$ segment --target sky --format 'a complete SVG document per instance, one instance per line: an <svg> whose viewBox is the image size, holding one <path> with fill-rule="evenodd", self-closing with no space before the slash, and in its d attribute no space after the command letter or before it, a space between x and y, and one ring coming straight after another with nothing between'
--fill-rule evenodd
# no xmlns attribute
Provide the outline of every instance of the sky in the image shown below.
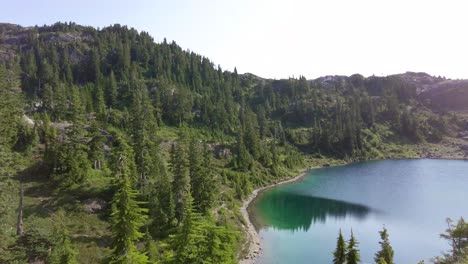
<svg viewBox="0 0 468 264"><path fill-rule="evenodd" d="M169 41L173 40L184 49L193 51L209 58L225 70L233 70L236 66L239 73L249 72L262 77L278 79L302 75L309 79L327 75L350 75L359 73L365 76L376 75L380 76L413 71L451 78L468 78L468 1L464 0L315 0L228 0L131 0L83 0L77 1L55 0L0 0L0 21L26 26L30 26L72 21L77 23L101 28L117 23L147 32L159 43L165 38Z"/></svg>

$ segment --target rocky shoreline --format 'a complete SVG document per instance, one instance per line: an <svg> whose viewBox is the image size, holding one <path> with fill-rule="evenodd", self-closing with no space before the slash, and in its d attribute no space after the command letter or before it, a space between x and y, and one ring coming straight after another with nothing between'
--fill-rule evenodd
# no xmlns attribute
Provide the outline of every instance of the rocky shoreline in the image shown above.
<svg viewBox="0 0 468 264"><path fill-rule="evenodd" d="M289 179L273 184L263 187L258 188L253 191L247 200L245 200L240 210L247 224L246 230L248 238L249 248L248 253L246 256L239 260L239 264L255 264L257 260L261 255L262 251L261 244L261 239L259 235L254 226L250 220L249 214L247 210L250 204L257 196L261 191L280 185L297 181L303 178L306 174L307 169L305 169L297 176L293 178Z"/></svg>
<svg viewBox="0 0 468 264"><path fill-rule="evenodd" d="M248 208L250 204L258 195L261 191L281 185L297 181L301 179L306 175L308 170L316 168L334 166L339 166L349 164L346 162L342 164L336 164L332 165L328 164L322 164L322 166L311 167L302 171L298 176L266 186L255 189L247 199L243 203L240 209L241 213L247 224L246 229L247 237L248 241L247 242L249 245L247 254L239 260L239 264L255 264L258 259L262 253L262 247L261 238L252 223L248 212ZM463 160L467 160L466 154L458 150L452 151L452 153L443 152L438 155L434 156L427 156L421 155L418 159L422 159L426 158L433 159L446 159ZM435 150L440 150L434 152L438 152L441 150L437 149ZM454 144L454 147L459 147ZM409 157L410 159L416 157Z"/></svg>

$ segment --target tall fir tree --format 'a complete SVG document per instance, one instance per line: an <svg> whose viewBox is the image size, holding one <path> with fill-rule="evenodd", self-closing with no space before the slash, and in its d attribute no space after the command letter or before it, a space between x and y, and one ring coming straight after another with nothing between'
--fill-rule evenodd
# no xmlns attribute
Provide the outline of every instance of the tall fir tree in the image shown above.
<svg viewBox="0 0 468 264"><path fill-rule="evenodd" d="M381 257L377 260L376 264L387 264L387 263L383 257Z"/></svg>
<svg viewBox="0 0 468 264"><path fill-rule="evenodd" d="M174 251L174 258L173 263L203 263L203 257L200 250L199 245L203 244L202 227L202 219L200 214L194 212L192 205L193 200L189 192L187 202L184 209L185 214L181 224L182 224L179 231L172 239L172 247Z"/></svg>
<svg viewBox="0 0 468 264"><path fill-rule="evenodd" d="M116 191L113 197L112 202L111 225L113 241L112 249L112 253L110 257L110 263L123 264L139 264L148 263L148 258L144 253L140 253L136 247L136 242L143 237L143 233L139 229L144 225L147 218L147 209L141 207L142 203L136 200L138 192L133 189L131 178L128 174L131 170L128 163L132 163L131 155L120 152L116 156L116 162L114 165L115 182Z"/></svg>
<svg viewBox="0 0 468 264"><path fill-rule="evenodd" d="M51 253L47 261L52 264L78 264L77 257L78 253L71 242L69 232L65 223L65 213L63 210L59 210L54 216L53 219L54 227L52 236L53 246Z"/></svg>
<svg viewBox="0 0 468 264"><path fill-rule="evenodd" d="M346 263L346 242L343 237L341 230L340 228L338 239L337 237L337 245L335 250L333 253L334 256L333 261L334 264L342 264Z"/></svg>
<svg viewBox="0 0 468 264"><path fill-rule="evenodd" d="M213 204L217 190L217 186L213 171L211 159L211 152L208 148L208 144L203 144L203 149L201 152L199 144L193 137L189 147L189 166L191 185L191 189L194 200L194 206L200 213L207 213Z"/></svg>
<svg viewBox="0 0 468 264"><path fill-rule="evenodd" d="M358 247L358 243L359 244L355 238L353 233L351 229L351 236L348 242L346 256L346 264L355 264L359 263L361 259L360 254Z"/></svg>
<svg viewBox="0 0 468 264"><path fill-rule="evenodd" d="M381 239L379 243L381 247L381 250L376 253L375 256L374 260L379 263L380 259L382 259L388 264L394 264L393 260L394 254L393 248L390 244L389 237L387 230L384 226L381 232L380 230L379 232Z"/></svg>
<svg viewBox="0 0 468 264"><path fill-rule="evenodd" d="M178 233L172 236L171 243L174 250L174 255L172 259L172 263L199 263L216 264L220 263L225 264L232 264L236 263L235 255L233 250L236 239L236 234L223 226L217 226L210 220L205 220L200 213L195 212L192 205L193 200L189 194L189 201L186 205L186 215Z"/></svg>
<svg viewBox="0 0 468 264"><path fill-rule="evenodd" d="M171 171L173 175L173 190L175 210L175 217L177 221L177 225L181 224L185 215L190 195L190 180L188 167L188 163L186 153L186 141L185 136L183 131L179 135L178 141L172 145L171 150Z"/></svg>
<svg viewBox="0 0 468 264"><path fill-rule="evenodd" d="M8 69L2 64L0 64L0 96L1 100L0 109L0 150L9 150L15 143L22 110L21 106L23 105L20 99L19 91L14 90L18 83L16 73Z"/></svg>
<svg viewBox="0 0 468 264"><path fill-rule="evenodd" d="M150 184L150 190L148 195L149 209L149 215L152 220L151 224L150 229L153 235L159 235L170 228L174 219L175 215L175 207L173 191L173 185L172 187L170 176L167 172L165 167L160 158L158 158L154 167L154 169L158 168L157 177Z"/></svg>
<svg viewBox="0 0 468 264"><path fill-rule="evenodd" d="M107 80L106 91L106 102L108 107L110 107L114 108L117 106L118 90L116 78L113 70L111 70L108 81Z"/></svg>

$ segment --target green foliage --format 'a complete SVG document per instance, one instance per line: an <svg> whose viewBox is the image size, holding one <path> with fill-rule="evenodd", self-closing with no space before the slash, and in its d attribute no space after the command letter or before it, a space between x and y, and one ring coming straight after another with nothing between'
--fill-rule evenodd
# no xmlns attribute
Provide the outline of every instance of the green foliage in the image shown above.
<svg viewBox="0 0 468 264"><path fill-rule="evenodd" d="M185 216L189 201L190 195L190 179L189 174L187 157L186 140L185 135L181 132L178 139L176 143L171 145L171 151L170 166L173 177L172 188L174 197L175 213L175 217L179 226L181 224Z"/></svg>
<svg viewBox="0 0 468 264"><path fill-rule="evenodd" d="M340 228L340 230L339 235L337 239L337 245L335 250L333 253L334 256L333 261L334 264L342 264L346 263L346 243L344 239L342 233Z"/></svg>
<svg viewBox="0 0 468 264"><path fill-rule="evenodd" d="M4 150L10 150L17 141L18 128L22 111L22 103L20 95L17 89L18 85L16 74L13 70L7 69L4 65L0 64L0 97L2 101L0 105L0 147Z"/></svg>
<svg viewBox="0 0 468 264"><path fill-rule="evenodd" d="M144 238L145 240L145 253L146 251L148 257L148 261L151 263L160 263L158 262L162 260L162 257L159 251L159 249L156 243L152 238L150 234L147 232Z"/></svg>
<svg viewBox="0 0 468 264"><path fill-rule="evenodd" d="M193 211L192 204L192 198L190 197L187 207L186 214L179 232L173 236L171 241L174 255L170 263L236 263L235 257L235 253L233 249L236 238L236 234L226 228L227 227L217 226L209 220L204 220L200 214Z"/></svg>
<svg viewBox="0 0 468 264"><path fill-rule="evenodd" d="M347 244L346 261L347 264L355 264L359 263L361 259L358 247L358 243L359 244L355 238L353 233L351 230L351 236Z"/></svg>
<svg viewBox="0 0 468 264"><path fill-rule="evenodd" d="M88 157L88 147L82 143L80 135L74 134L72 130L69 134L69 140L66 142L58 142L58 140L54 140L51 144L49 144L45 154L45 159L51 172L51 177L52 179L60 189L64 190L68 189L74 185L80 185L86 180L89 174L91 167Z"/></svg>
<svg viewBox="0 0 468 264"><path fill-rule="evenodd" d="M382 231L379 231L380 237L381 237L381 241L379 243L381 247L381 250L376 253L375 256L374 260L378 263L382 263L393 264L393 259L394 253L393 249L390 244L389 240L389 236L386 228L384 227ZM381 261L383 260L384 262Z"/></svg>
<svg viewBox="0 0 468 264"><path fill-rule="evenodd" d="M15 243L10 247L8 257L8 261L13 262L18 262L20 263L36 261L44 261L48 259L49 255L49 251L53 246L53 242L48 234L43 230L36 227L29 227L27 231L22 236L18 237Z"/></svg>
<svg viewBox="0 0 468 264"><path fill-rule="evenodd" d="M116 162L113 166L113 170L116 177L116 190L112 202L112 211L111 218L113 238L113 251L110 259L110 263L147 263L148 259L146 255L138 251L135 244L144 235L138 230L144 225L147 218L147 209L141 207L141 202L137 201L136 198L138 193L132 188L132 182L128 173L130 172L128 161L130 156L120 149L116 154ZM121 146L126 145L121 138Z"/></svg>
<svg viewBox="0 0 468 264"><path fill-rule="evenodd" d="M157 179L151 185L151 191L148 198L149 214L152 221L150 229L154 235L160 234L169 229L175 216L175 205L171 181L170 182L169 174L165 171L164 167L160 172Z"/></svg>
<svg viewBox="0 0 468 264"><path fill-rule="evenodd" d="M53 245L48 261L53 264L76 264L78 263L76 259L77 255L77 251L72 244L69 236L69 232L64 222L65 220L65 215L64 211L59 210L53 218L54 222L54 228L52 236Z"/></svg>
<svg viewBox="0 0 468 264"><path fill-rule="evenodd" d="M0 213L11 215L6 190L17 181L19 159L26 159L43 164L32 174L44 180L44 186L58 188L56 201L68 195L73 203L97 196L109 200L111 189L115 188L111 221L114 241L112 261L117 262L146 262L147 257L137 250L136 243L142 238L140 232L145 224L152 236L144 238L149 261L160 261L173 250L177 260L210 263L230 263L234 261L235 237L226 227L214 224L215 220L209 219L210 213L225 210L229 216L217 215L218 221L236 221L236 199L247 197L254 186L261 186L287 176L305 165L304 154L322 158L354 160L385 157L389 151L382 146L400 147L396 144L441 140L451 129L445 115L432 113L416 95L416 88L397 77L365 77L358 75L308 81L303 76L281 80L267 80L248 74L224 71L202 55L184 50L174 42L155 43L149 34L119 25L98 29L80 26L73 23L57 23L53 25L23 29L26 35L15 59L0 65L0 163ZM31 230L15 244L21 260L34 256L46 258L45 248L51 248L55 258L73 259L74 249L63 226L51 236ZM176 229L180 241L167 248L153 239L166 240ZM35 119L35 127L20 122L23 112ZM94 245L95 255L106 254L106 246ZM81 255L86 255L90 249L77 242ZM103 213L94 219L105 226L107 219ZM150 220L146 220L146 211L137 199L145 200ZM65 36L79 36L72 42L60 40ZM182 248L182 237L191 241L187 248ZM183 130L189 130L193 134L189 143ZM98 261L99 257L87 259L78 255L79 260ZM5 249L9 241L0 243L0 250ZM41 190L44 196L51 195L45 190ZM35 240L38 245L27 248ZM64 247L56 247L57 240ZM115 172L109 177L109 168Z"/></svg>
<svg viewBox="0 0 468 264"><path fill-rule="evenodd" d="M194 206L200 213L207 213L212 206L215 200L217 191L218 191L217 184L213 170L211 159L211 152L206 144L203 145L203 151L201 151L199 144L194 137L191 138L189 148L189 172L191 184L191 190L194 200Z"/></svg>
<svg viewBox="0 0 468 264"><path fill-rule="evenodd" d="M437 264L451 264L466 263L468 260L468 222L467 224L462 216L455 224L452 219L448 218L447 223L448 227L445 232L440 235L443 238L447 240L451 248L450 252L445 254L441 257L437 257L432 261Z"/></svg>
<svg viewBox="0 0 468 264"><path fill-rule="evenodd" d="M382 257L378 258L379 259L375 262L378 264L387 264L387 263L383 257Z"/></svg>

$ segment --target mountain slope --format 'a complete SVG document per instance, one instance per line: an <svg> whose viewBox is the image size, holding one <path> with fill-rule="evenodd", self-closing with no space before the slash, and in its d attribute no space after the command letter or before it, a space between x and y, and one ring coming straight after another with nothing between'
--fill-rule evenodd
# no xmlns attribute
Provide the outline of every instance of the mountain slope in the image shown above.
<svg viewBox="0 0 468 264"><path fill-rule="evenodd" d="M438 110L449 105L456 88L442 88L456 83L426 75L410 73L385 77L329 76L307 81L304 77L281 80L264 79L254 75L225 71L201 55L185 51L175 43L157 43L146 33L116 24L99 30L70 23L57 23L50 26L24 28L9 24L0 24L0 87L6 98L12 97L16 103L0 106L1 116L12 116L0 134L1 152L0 160L11 165L9 170L0 172L1 197L11 201L11 208L5 210L5 243L0 245L1 261L47 261L58 245L57 238L67 238L78 253L77 260L81 263L93 263L115 257L117 236L112 227L118 226L110 215L117 215L118 190L128 190L144 210L134 210L150 216L147 220L137 221L148 233L143 237L136 235L127 245L128 249L142 251L142 243L152 261L174 261L193 256L216 263L229 263L242 254L243 237L236 231L243 232L243 219L238 209L240 202L253 188L288 178L304 167L325 163L396 157L434 156L432 148L445 144L460 157L458 147L463 139L455 143L451 137L466 132L464 115ZM19 201L18 192L21 185L25 189L24 210L25 236L18 236L11 230L17 220L13 209ZM192 241L186 248L198 253L188 254L180 244L183 237L202 237L206 247L213 247L209 254ZM213 237L223 240L227 246L218 249L216 243L209 244ZM448 99L438 102L437 90L442 90ZM51 225L59 218L63 226ZM451 109L464 109L458 103ZM32 125L20 120L35 120ZM128 183L130 177L130 187L118 183ZM40 247L29 247L36 242Z"/></svg>

